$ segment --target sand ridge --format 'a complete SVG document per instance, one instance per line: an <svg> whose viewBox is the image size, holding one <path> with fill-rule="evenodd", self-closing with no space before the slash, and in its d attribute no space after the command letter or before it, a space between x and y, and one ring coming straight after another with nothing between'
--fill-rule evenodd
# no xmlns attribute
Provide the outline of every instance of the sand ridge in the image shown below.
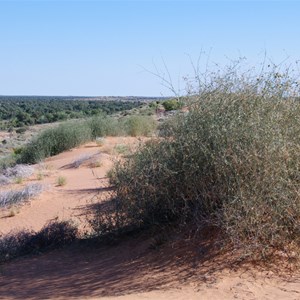
<svg viewBox="0 0 300 300"><path fill-rule="evenodd" d="M146 236L137 236L133 238L126 238L115 245L76 245L35 256L23 257L0 266L0 299L89 299L93 300L104 299L134 300L139 299L191 299L211 300L218 299L279 299L300 300L300 274L296 272L282 276L273 271L264 271L250 267L233 268L230 264L230 255L214 254L209 247L203 252L200 244L180 243L175 240L157 249L152 248L153 240ZM47 159L43 164L44 178L38 182L36 175L23 183L40 182L49 186L42 194L20 208L19 213L12 217L7 217L3 211L0 220L0 230L3 235L13 230L38 230L51 220L66 220L71 219L75 222L84 222L84 215L94 197L105 197L110 191L106 174L118 156L118 148L122 150L140 142L138 138L119 138L106 138L104 145L99 146L95 143L90 143ZM91 157L77 168L73 167L74 161L84 155ZM58 186L55 182L60 175L66 178L66 185Z"/></svg>

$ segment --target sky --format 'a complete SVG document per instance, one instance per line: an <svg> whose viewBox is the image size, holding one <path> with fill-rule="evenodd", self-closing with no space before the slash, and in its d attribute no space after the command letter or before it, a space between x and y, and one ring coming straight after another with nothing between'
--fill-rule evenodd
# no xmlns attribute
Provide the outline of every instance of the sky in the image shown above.
<svg viewBox="0 0 300 300"><path fill-rule="evenodd" d="M190 1L186 0L138 1L87 1L54 1L0 0L0 95L120 96L169 96L172 92L163 85L162 79L155 75L166 76L166 80L171 80L176 89L182 89L182 78L192 73L191 61L195 63L201 56L200 67L205 68L207 61L225 64L242 56L252 65L262 61L265 55L275 63L279 63L287 58L292 61L300 60L300 1Z"/></svg>

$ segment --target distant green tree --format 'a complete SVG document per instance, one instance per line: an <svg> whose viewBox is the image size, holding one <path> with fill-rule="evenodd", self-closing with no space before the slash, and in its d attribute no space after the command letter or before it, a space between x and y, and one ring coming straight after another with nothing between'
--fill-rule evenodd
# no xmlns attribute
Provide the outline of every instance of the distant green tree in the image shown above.
<svg viewBox="0 0 300 300"><path fill-rule="evenodd" d="M176 110L181 108L183 105L184 104L177 99L169 99L171 100L167 100L163 102L162 103L162 104L166 111Z"/></svg>

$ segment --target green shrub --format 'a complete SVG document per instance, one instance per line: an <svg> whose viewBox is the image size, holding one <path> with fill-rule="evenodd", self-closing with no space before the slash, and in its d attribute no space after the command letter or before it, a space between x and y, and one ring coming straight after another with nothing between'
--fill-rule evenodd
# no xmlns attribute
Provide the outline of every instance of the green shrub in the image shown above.
<svg viewBox="0 0 300 300"><path fill-rule="evenodd" d="M16 155L16 156L21 154L23 150L23 147L17 147L19 148L14 148L13 151L14 155Z"/></svg>
<svg viewBox="0 0 300 300"><path fill-rule="evenodd" d="M96 117L89 120L87 122L92 131L92 136L94 140L98 137L109 136L147 136L154 132L156 128L156 121L150 116L137 116L139 115L131 116L128 115L122 118L116 119L116 118L101 116L103 117Z"/></svg>
<svg viewBox="0 0 300 300"><path fill-rule="evenodd" d="M177 99L171 99L169 100L163 101L162 104L166 111L168 111L180 109L183 105L183 103Z"/></svg>
<svg viewBox="0 0 300 300"><path fill-rule="evenodd" d="M118 120L114 118L105 116L101 116L99 117L95 117L88 120L87 119L87 124L91 129L92 134L92 138L95 139L98 137L111 136L120 136L125 135L124 129L123 128L120 124Z"/></svg>
<svg viewBox="0 0 300 300"><path fill-rule="evenodd" d="M21 134L25 133L28 128L26 127L21 127L17 129L16 128L16 133Z"/></svg>
<svg viewBox="0 0 300 300"><path fill-rule="evenodd" d="M146 116L129 116L122 119L118 119L102 115L101 117L94 117L82 121L72 122L66 122L54 128L48 129L44 131L19 151L18 152L18 163L29 163L31 164L39 162L45 158L58 154L66 150L68 150L89 141L94 140L99 137L108 136L124 136L128 135L132 136L149 135L156 129L156 122L152 117Z"/></svg>
<svg viewBox="0 0 300 300"><path fill-rule="evenodd" d="M129 116L124 119L124 127L127 135L132 136L148 136L152 134L153 133L157 126L155 120L150 116Z"/></svg>
<svg viewBox="0 0 300 300"><path fill-rule="evenodd" d="M62 124L57 127L45 130L28 144L24 148L20 155L19 162L26 163L35 163L39 162L45 158L55 155L80 145L92 139L92 135L91 130L87 123L83 122L68 122L63 124Z"/></svg>

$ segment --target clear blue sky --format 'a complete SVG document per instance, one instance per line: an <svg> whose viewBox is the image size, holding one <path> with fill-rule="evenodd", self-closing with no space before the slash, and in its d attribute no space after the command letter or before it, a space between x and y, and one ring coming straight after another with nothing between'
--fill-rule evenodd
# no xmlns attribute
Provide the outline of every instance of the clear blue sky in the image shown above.
<svg viewBox="0 0 300 300"><path fill-rule="evenodd" d="M161 84L160 80L145 70L155 71L154 65L163 70L163 58L174 81L191 72L191 68L187 54L195 61L201 51L211 52L210 59L224 64L228 57L234 59L242 55L254 63L262 59L264 51L275 62L280 62L289 55L291 60L300 60L300 2L296 1L139 1L42 1L0 1L0 95L136 95L155 96L171 94Z"/></svg>

